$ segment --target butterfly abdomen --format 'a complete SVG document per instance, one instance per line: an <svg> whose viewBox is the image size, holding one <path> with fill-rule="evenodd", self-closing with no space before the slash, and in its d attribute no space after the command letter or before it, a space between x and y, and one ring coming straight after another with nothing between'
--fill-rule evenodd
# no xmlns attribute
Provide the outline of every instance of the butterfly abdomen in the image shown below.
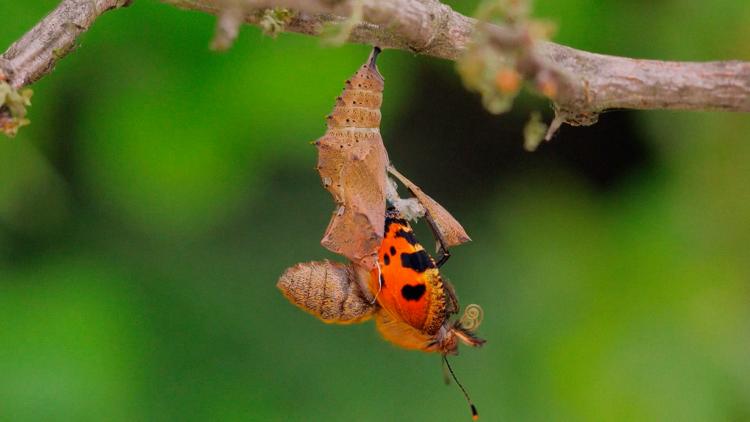
<svg viewBox="0 0 750 422"><path fill-rule="evenodd" d="M360 322L370 318L376 310L376 306L363 296L355 280L356 274L351 266L325 260L298 264L287 269L277 282L277 286L290 301L307 312L328 323L346 324Z"/></svg>

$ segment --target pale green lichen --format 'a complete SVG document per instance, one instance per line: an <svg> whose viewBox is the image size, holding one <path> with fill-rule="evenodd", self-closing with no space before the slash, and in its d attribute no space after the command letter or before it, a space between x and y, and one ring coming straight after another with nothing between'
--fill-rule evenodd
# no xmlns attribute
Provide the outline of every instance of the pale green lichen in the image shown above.
<svg viewBox="0 0 750 422"><path fill-rule="evenodd" d="M76 43L71 43L61 47L53 49L53 54L56 61L61 59L77 47Z"/></svg>
<svg viewBox="0 0 750 422"><path fill-rule="evenodd" d="M472 41L461 58L457 62L457 70L467 88L480 94L485 108L491 113L499 114L510 110L526 79L534 83L532 92L539 93L554 101L559 89L557 80L534 55L534 43L539 40L547 40L555 30L555 26L546 20L530 19L531 0L484 0L477 10L476 16L479 22ZM542 120L540 112L533 112L524 128L524 148L529 151L534 151L545 138L550 136L560 123L554 120L551 131ZM493 32L487 24L502 26L502 33Z"/></svg>
<svg viewBox="0 0 750 422"><path fill-rule="evenodd" d="M490 113L499 114L512 109L513 102L518 93L518 89L509 90L498 87L498 76L505 70L515 68L517 59L514 54L499 53L485 43L474 42L467 50L463 57L457 61L457 69L467 89L477 92L481 95L483 105Z"/></svg>
<svg viewBox="0 0 750 422"><path fill-rule="evenodd" d="M262 14L258 23L264 34L268 36L275 37L281 32L283 32L286 26L294 16L294 12L285 8L273 8L271 9L265 9Z"/></svg>
<svg viewBox="0 0 750 422"><path fill-rule="evenodd" d="M523 131L524 137L524 148L529 152L535 151L538 146L544 139L548 129L547 125L542 121L540 112L535 111L531 113L529 121L526 124Z"/></svg>
<svg viewBox="0 0 750 422"><path fill-rule="evenodd" d="M499 114L510 110L517 95L520 84L514 89L509 89L500 81L502 74L515 69L522 46L501 51L493 45L489 35L480 26L466 52L457 62L457 69L467 89L477 92L481 95L483 104L488 111L494 114ZM515 25L524 20L528 12L527 1L505 0L493 0L480 3L476 13L476 18L482 22Z"/></svg>
<svg viewBox="0 0 750 422"><path fill-rule="evenodd" d="M27 125L31 122L26 118L27 112L27 107L31 105L32 89L27 89L17 90L9 85L6 81L0 79L0 131L6 135L12 137L16 135L19 128Z"/></svg>

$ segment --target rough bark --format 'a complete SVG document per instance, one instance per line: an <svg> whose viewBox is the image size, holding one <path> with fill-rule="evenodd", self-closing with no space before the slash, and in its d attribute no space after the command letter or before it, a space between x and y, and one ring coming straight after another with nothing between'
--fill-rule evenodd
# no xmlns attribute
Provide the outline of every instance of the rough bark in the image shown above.
<svg viewBox="0 0 750 422"><path fill-rule="evenodd" d="M680 62L632 59L591 53L545 41L531 42L527 33L512 27L482 23L458 13L436 0L161 0L177 7L209 13L220 16L229 9L244 14L243 19L248 24L262 25L267 8L287 8L292 12L282 22L284 30L318 37L328 24L344 22L355 10L361 12L362 21L353 23L345 38L347 42L377 45L383 48L398 49L449 60L459 60L466 51L478 30L487 31L495 49L516 51L525 48L523 77L539 82L540 75L556 77L555 95L551 96L557 115L550 132L561 124L586 125L595 123L599 112L609 109L664 109L705 110L750 112L750 62L740 61L706 62ZM49 73L57 62L75 48L77 38L103 13L129 4L129 0L63 0L58 7L0 56L0 79L16 89L29 85Z"/></svg>

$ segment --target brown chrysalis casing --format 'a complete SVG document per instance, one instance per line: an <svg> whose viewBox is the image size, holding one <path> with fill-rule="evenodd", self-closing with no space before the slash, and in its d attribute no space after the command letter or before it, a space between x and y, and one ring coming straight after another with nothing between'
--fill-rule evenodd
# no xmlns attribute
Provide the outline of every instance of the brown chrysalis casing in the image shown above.
<svg viewBox="0 0 750 422"><path fill-rule="evenodd" d="M386 168L388 164L388 158L379 130L381 115L380 111L384 81L376 66L376 59L380 49L375 47L369 58L345 84L344 90L336 100L332 113L327 116L327 132L315 142L319 155L317 167L324 187L332 194L336 207L321 242L324 247L371 271L376 265L376 253L382 239L385 204Z"/></svg>
<svg viewBox="0 0 750 422"><path fill-rule="evenodd" d="M360 289L356 280L357 274L352 266L324 260L298 264L287 269L277 282L277 286L288 300L302 309L327 323L347 324L361 322L370 318L378 308Z"/></svg>

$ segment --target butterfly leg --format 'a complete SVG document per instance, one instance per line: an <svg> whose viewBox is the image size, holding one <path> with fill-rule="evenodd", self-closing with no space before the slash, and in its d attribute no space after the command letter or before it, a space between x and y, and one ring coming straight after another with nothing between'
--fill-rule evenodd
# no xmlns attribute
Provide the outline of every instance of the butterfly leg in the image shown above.
<svg viewBox="0 0 750 422"><path fill-rule="evenodd" d="M441 268L443 264L445 264L451 255L445 240L429 212L425 212L425 219L427 222L435 238L438 257L436 264L437 268Z"/></svg>
<svg viewBox="0 0 750 422"><path fill-rule="evenodd" d="M437 242L437 249L438 257L436 265L439 269L451 257L445 239L438 228L434 220L427 209L425 211L424 219L425 218ZM389 164L387 168L388 172L395 177L409 190L413 197L418 198L418 196L414 191L420 189L399 172L395 168L392 164Z"/></svg>

